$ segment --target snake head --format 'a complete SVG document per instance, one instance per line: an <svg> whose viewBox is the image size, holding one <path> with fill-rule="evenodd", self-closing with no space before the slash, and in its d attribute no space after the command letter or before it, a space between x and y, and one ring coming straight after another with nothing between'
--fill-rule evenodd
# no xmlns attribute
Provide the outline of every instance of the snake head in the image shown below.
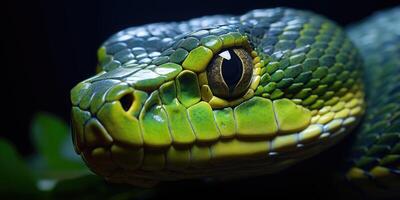
<svg viewBox="0 0 400 200"><path fill-rule="evenodd" d="M158 181L200 177L222 177L274 173L318 153L339 141L356 123L363 112L364 106L360 69L361 63L357 51L340 28L330 21L311 13L287 9L254 10L240 17L217 16L194 19L189 22L152 24L128 29L116 34L103 44L98 53L101 72L93 77L78 84L71 92L73 136L76 149L94 172L112 181L142 185L151 184Z"/></svg>

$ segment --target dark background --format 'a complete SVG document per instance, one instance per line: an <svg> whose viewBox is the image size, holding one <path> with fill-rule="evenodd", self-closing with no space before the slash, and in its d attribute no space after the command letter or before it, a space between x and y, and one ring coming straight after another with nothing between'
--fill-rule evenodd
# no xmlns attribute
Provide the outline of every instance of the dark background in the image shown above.
<svg viewBox="0 0 400 200"><path fill-rule="evenodd" d="M137 1L109 1L37 0L35 1L10 1L1 3L1 43L2 53L1 66L1 116L6 119L1 121L0 136L4 136L13 142L21 153L28 156L32 150L32 146L29 141L30 121L35 113L39 111L47 111L68 120L70 107L69 98L69 91L76 83L93 75L96 64L96 50L103 41L112 34L122 29L132 26L161 21L184 20L200 16L214 14L242 14L252 9L282 6L311 10L326 16L336 21L343 26L360 20L378 10L394 6L398 1L340 1L336 0L330 1L269 1L265 0L259 1L240 0L242 1L198 0L174 1L170 0L158 1L143 0Z"/></svg>

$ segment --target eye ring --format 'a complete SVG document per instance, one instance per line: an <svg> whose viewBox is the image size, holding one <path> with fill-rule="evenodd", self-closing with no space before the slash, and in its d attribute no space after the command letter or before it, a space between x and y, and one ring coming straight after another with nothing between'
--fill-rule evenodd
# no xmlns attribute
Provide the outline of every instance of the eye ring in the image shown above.
<svg viewBox="0 0 400 200"><path fill-rule="evenodd" d="M222 98L229 99L233 99L238 97L246 92L249 87L251 83L253 71L253 64L251 55L245 49L241 48L230 48L223 50L219 53L215 55L207 68L207 78L210 88L214 95Z"/></svg>

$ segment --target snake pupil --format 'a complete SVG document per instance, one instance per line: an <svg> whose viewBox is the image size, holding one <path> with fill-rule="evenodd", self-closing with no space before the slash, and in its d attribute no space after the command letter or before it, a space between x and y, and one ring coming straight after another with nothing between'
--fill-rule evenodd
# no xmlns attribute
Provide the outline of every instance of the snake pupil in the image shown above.
<svg viewBox="0 0 400 200"><path fill-rule="evenodd" d="M225 82L229 88L230 91L234 89L237 84L242 76L243 70L242 63L240 59L237 55L233 50L227 50L222 53L225 53L230 56L225 58L227 59L223 59L222 64L222 75Z"/></svg>
<svg viewBox="0 0 400 200"><path fill-rule="evenodd" d="M247 51L241 48L232 48L230 49L226 49L224 50L213 58L207 69L207 79L211 89L214 95L227 99L232 99L236 98L246 92L251 82L253 65L251 56Z"/></svg>

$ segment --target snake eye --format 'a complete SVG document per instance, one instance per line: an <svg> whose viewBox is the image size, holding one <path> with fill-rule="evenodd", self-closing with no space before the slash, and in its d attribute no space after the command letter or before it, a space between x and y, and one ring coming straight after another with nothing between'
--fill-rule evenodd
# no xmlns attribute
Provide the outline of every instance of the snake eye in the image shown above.
<svg viewBox="0 0 400 200"><path fill-rule="evenodd" d="M240 48L224 49L218 54L214 56L207 69L207 77L209 85L214 95L227 99L231 99L239 96L246 92L251 82L253 66L252 62L252 58L249 53L245 50Z"/></svg>

